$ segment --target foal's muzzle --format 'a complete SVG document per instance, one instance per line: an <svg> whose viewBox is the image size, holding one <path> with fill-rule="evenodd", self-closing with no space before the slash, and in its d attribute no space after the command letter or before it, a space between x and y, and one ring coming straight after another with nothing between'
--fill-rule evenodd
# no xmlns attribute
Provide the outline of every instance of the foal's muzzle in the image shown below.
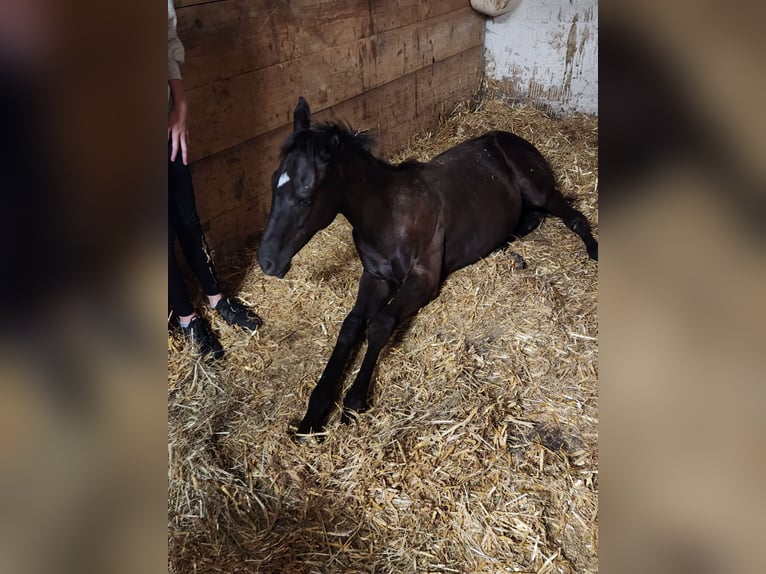
<svg viewBox="0 0 766 574"><path fill-rule="evenodd" d="M257 259L262 270L266 275L275 276L281 279L283 278L289 270L292 262L289 260L285 263L278 262L273 258L267 254L264 254L262 250L259 250Z"/></svg>

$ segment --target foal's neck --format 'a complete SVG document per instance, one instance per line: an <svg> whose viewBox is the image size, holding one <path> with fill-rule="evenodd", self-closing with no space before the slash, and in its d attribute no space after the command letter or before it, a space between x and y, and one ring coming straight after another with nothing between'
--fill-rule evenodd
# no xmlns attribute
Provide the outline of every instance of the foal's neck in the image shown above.
<svg viewBox="0 0 766 574"><path fill-rule="evenodd" d="M351 224L359 232L363 232L364 228L369 228L371 223L379 223L384 221L389 212L388 201L388 192L393 172L387 163L374 157L369 153L356 149L337 171L338 183L338 188L342 196L339 211Z"/></svg>

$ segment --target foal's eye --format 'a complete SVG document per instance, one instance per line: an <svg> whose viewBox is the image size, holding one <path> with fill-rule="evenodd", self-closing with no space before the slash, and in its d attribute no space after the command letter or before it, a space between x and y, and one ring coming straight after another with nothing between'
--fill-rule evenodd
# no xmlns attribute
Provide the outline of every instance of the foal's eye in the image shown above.
<svg viewBox="0 0 766 574"><path fill-rule="evenodd" d="M311 201L310 199L299 199L298 202L301 205L310 205Z"/></svg>

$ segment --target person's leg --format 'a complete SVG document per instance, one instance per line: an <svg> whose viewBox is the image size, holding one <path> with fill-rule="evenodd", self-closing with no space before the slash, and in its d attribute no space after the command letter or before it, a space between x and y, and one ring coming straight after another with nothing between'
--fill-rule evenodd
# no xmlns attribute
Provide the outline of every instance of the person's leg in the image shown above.
<svg viewBox="0 0 766 574"><path fill-rule="evenodd" d="M168 221L168 299L169 305L173 313L182 325L188 324L195 314L194 309L189 299L181 270L176 257L175 248L175 224L172 210L170 210Z"/></svg>
<svg viewBox="0 0 766 574"><path fill-rule="evenodd" d="M172 311L177 319L183 334L199 351L203 356L211 355L218 360L223 356L223 347L209 328L205 320L196 313L189 299L182 273L175 254L175 215L171 208L169 212L168 227L168 253L169 265L168 270L169 304Z"/></svg>
<svg viewBox="0 0 766 574"><path fill-rule="evenodd" d="M170 206L176 218L176 233L183 252L192 271L199 282L212 307L221 299L221 291L214 265L204 235L197 211L192 181L189 166L183 164L179 154L174 162L168 162L168 181Z"/></svg>
<svg viewBox="0 0 766 574"><path fill-rule="evenodd" d="M182 273L176 257L175 240L179 232L182 228L177 194L178 188L172 185L178 181L171 175L171 168L169 163L168 216L168 272L169 306L178 321L184 336L204 356L211 355L216 359L222 358L224 351L220 343L209 327L205 319L197 314L189 298ZM208 289L213 284L209 282ZM212 279L216 280L213 272Z"/></svg>
<svg viewBox="0 0 766 574"><path fill-rule="evenodd" d="M173 204L171 208L176 215L177 226L176 231L182 250L192 270L200 283L211 307L216 310L225 322L254 331L263 321L250 309L239 301L227 297L223 297L210 252L207 245L197 211L190 169L182 163L179 155L174 162L169 162L168 173L170 198Z"/></svg>

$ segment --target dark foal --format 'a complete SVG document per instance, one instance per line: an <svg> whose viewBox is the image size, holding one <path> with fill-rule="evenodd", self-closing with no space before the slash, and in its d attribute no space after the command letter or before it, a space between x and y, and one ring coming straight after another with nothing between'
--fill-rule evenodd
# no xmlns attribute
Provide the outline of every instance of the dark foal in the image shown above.
<svg viewBox="0 0 766 574"><path fill-rule="evenodd" d="M436 297L444 279L452 272L482 258L515 237L523 236L537 227L547 214L559 217L584 241L590 258L597 259L598 246L584 215L571 207L557 188L551 168L532 144L508 132L492 132L452 148L427 163L408 162L394 167L370 154L370 140L334 123L310 128L310 109L301 97L294 112L294 131L283 144L280 166L272 177L272 207L258 254L258 261L265 274L284 278L294 255L320 230L328 226L340 212L353 225L353 238L363 266L356 303L345 319L332 355L310 398L306 414L298 428L298 435L322 432L339 392L342 375L352 350L361 342L366 327L368 347L358 374L345 397L342 421L349 422L349 413L367 410L370 381L378 356L398 325Z"/></svg>

